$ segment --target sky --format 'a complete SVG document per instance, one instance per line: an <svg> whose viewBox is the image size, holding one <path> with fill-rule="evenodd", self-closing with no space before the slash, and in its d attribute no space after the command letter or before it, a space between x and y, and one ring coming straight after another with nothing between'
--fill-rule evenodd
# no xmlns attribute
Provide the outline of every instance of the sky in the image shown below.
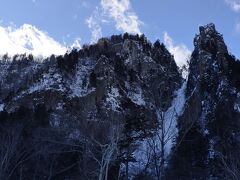
<svg viewBox="0 0 240 180"><path fill-rule="evenodd" d="M108 37L114 34L118 34L126 32L144 34L153 42L158 39L166 44L167 47L174 56L177 62L181 66L189 56L193 48L193 38L198 31L198 27L211 22L215 23L217 30L223 35L230 52L240 59L240 0L140 0L20 0L0 0L0 54L7 51L10 55L15 50L20 53L25 52L32 52L37 55L42 54L47 56L52 52L56 54L62 54L68 47L79 47L85 44L95 43L99 37Z"/></svg>

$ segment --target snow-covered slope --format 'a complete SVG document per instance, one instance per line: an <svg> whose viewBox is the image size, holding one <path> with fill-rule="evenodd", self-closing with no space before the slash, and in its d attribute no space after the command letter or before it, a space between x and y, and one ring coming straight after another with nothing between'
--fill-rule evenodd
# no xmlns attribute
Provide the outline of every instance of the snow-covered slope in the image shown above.
<svg viewBox="0 0 240 180"><path fill-rule="evenodd" d="M42 31L38 29L34 26L29 24L25 24L18 28L16 28L11 26L7 27L0 26L0 55L4 55L4 54L8 53L8 55L12 56L16 54L32 54L35 56L42 56L46 57L52 55L52 54L61 55L65 53L67 49L62 45L49 36L47 33Z"/></svg>

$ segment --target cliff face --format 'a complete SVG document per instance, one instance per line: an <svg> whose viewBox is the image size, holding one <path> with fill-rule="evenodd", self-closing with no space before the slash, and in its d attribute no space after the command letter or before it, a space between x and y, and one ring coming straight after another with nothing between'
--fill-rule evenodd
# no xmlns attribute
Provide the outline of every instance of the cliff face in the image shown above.
<svg viewBox="0 0 240 180"><path fill-rule="evenodd" d="M112 136L118 136L117 148L111 156L110 171L116 172L113 167L120 168L120 164L124 165L122 172L129 171L129 177L135 173L124 166L139 163L139 159L133 155L145 139L155 137L159 128L158 111L167 111L176 95L175 91L181 87L182 79L173 57L161 43L157 42L153 45L143 36L133 36L126 34L122 36L113 36L108 39L101 39L97 44L84 47L79 51L75 50L63 56L56 57L52 56L42 62L37 62L30 56L16 56L10 60L5 56L0 62L1 73L0 78L0 101L1 107L0 120L3 127L10 126L22 127L20 135L23 140L21 146L28 149L25 145L33 147L34 157L25 162L22 171L29 177L43 178L43 174L49 176L51 164L44 160L48 159L56 162L52 166L51 178L72 177L77 180L82 172L83 179L89 177L94 180L98 175L101 168L96 160L103 158L104 144L111 142ZM35 152L37 147L46 148L46 151ZM13 178L19 175L19 169L12 174ZM55 159L49 158L52 153L56 156ZM74 152L65 154L65 150L70 152L69 148ZM74 161L65 160L67 156ZM146 161L141 168L147 166ZM7 170L1 177L9 173ZM114 174L111 179L118 177ZM81 160L84 156L88 160ZM10 163L8 169L13 168ZM51 152L59 151L59 154ZM84 165L88 161L90 165ZM40 157L37 161L35 156ZM65 164L60 161L67 161ZM70 147L65 147L67 143ZM41 166L46 163L46 167ZM67 170L62 172L62 168ZM91 171L96 171L93 175ZM120 133L116 134L117 129Z"/></svg>
<svg viewBox="0 0 240 180"><path fill-rule="evenodd" d="M199 28L199 33L194 39L194 50L190 60L188 77L185 81L181 75L172 55L168 51L158 40L153 45L143 36L135 36L127 34L100 39L97 44L85 46L79 51L75 50L58 57L53 56L41 62L37 61L32 56L17 55L10 59L5 55L0 62L0 142L0 179L15 179L19 176L23 179L101 179L177 179L238 179L240 166L239 152L240 120L240 63L228 51L221 34L216 31L214 24L209 24Z"/></svg>
<svg viewBox="0 0 240 180"><path fill-rule="evenodd" d="M195 48L192 54L189 67L189 74L187 82L187 88L186 92L187 98L184 111L178 122L179 133L174 150L173 156L171 161L172 165L172 172L168 172L170 177L181 177L182 179L191 178L196 178L207 179L211 178L224 179L233 179L239 176L239 160L238 155L239 147L240 114L239 107L239 77L240 63L233 56L229 54L221 34L216 31L214 24L209 24L199 28L200 34L195 36L194 43Z"/></svg>

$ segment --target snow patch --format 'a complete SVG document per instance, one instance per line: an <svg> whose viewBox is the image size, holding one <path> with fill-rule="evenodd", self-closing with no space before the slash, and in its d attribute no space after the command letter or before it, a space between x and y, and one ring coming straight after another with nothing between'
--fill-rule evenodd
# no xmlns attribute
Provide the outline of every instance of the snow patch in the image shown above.
<svg viewBox="0 0 240 180"><path fill-rule="evenodd" d="M239 113L240 113L240 104L236 103L234 105L234 110Z"/></svg>
<svg viewBox="0 0 240 180"><path fill-rule="evenodd" d="M208 100L203 101L201 102L202 106L202 112L200 118L200 124L203 134L206 135L205 131L207 131L206 126L206 117L209 112L210 108L210 104Z"/></svg>
<svg viewBox="0 0 240 180"><path fill-rule="evenodd" d="M113 111L118 111L119 108L120 110L120 105L117 99L119 96L119 92L117 88L113 88L112 86L110 93L109 91L108 96L106 99L107 102L110 106Z"/></svg>
<svg viewBox="0 0 240 180"><path fill-rule="evenodd" d="M177 127L177 118L182 114L184 107L186 99L185 95L185 91L187 83L186 80L182 85L182 87L176 92L177 96L174 98L171 106L166 112L164 118L164 122L166 122L166 125L165 123L166 130L168 130L170 135L176 136L178 132ZM171 154L170 153L173 143L174 137L172 137L166 142L166 146L165 144L167 154Z"/></svg>
<svg viewBox="0 0 240 180"><path fill-rule="evenodd" d="M205 137L207 135L209 135L209 130L207 129L205 129L203 133L204 133Z"/></svg>
<svg viewBox="0 0 240 180"><path fill-rule="evenodd" d="M216 142L212 139L210 139L209 143L209 147L208 152L209 150L208 157L209 159L213 159L215 155L214 147L215 143Z"/></svg>
<svg viewBox="0 0 240 180"><path fill-rule="evenodd" d="M237 99L235 103L234 104L234 110L239 113L240 113L240 92L238 92L237 95Z"/></svg>
<svg viewBox="0 0 240 180"><path fill-rule="evenodd" d="M0 104L0 112L4 110L5 105L4 104Z"/></svg>
<svg viewBox="0 0 240 180"><path fill-rule="evenodd" d="M63 110L64 103L58 103L56 109L57 110Z"/></svg>
<svg viewBox="0 0 240 180"><path fill-rule="evenodd" d="M50 126L52 127L56 127L56 128L60 126L60 119L59 115L55 114L51 114L50 117L51 115L50 120Z"/></svg>
<svg viewBox="0 0 240 180"><path fill-rule="evenodd" d="M80 135L81 135L79 130L77 129L74 130L70 133L68 137L73 140L79 140L80 139Z"/></svg>
<svg viewBox="0 0 240 180"><path fill-rule="evenodd" d="M53 71L55 70L50 68L48 73L44 73L41 80L33 85L29 90L28 93L32 93L37 91L53 89L59 91L63 92L67 89L62 85L63 78L62 80L62 76L58 73Z"/></svg>
<svg viewBox="0 0 240 180"><path fill-rule="evenodd" d="M70 88L72 92L71 96L74 97L81 97L86 95L94 91L93 87L92 89L87 88L89 87L89 79L90 73L93 69L93 65L87 64L80 64L77 68L77 72L74 78L74 80L72 84L71 83Z"/></svg>
<svg viewBox="0 0 240 180"><path fill-rule="evenodd" d="M133 90L131 90L130 85L126 82L125 81L125 85L128 90L128 98L132 99L131 100L131 101L140 106L144 106L146 103L144 99L142 89L140 88L139 87Z"/></svg>
<svg viewBox="0 0 240 180"><path fill-rule="evenodd" d="M143 59L144 62L147 63L155 63L155 61L149 56L145 56Z"/></svg>

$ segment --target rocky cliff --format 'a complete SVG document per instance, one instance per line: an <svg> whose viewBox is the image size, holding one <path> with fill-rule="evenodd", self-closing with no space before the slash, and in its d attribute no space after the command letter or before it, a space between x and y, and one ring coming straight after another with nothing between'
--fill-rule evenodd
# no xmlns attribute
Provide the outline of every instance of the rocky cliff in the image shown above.
<svg viewBox="0 0 240 180"><path fill-rule="evenodd" d="M157 41L153 44L143 36L125 34L100 39L96 44L86 45L80 50L73 50L62 56L52 56L42 61L36 60L33 56L17 55L11 58L3 56L0 62L0 137L1 141L0 152L0 179L84 179L195 179L238 179L240 175L239 143L240 97L240 63L228 51L221 34L216 31L214 24L209 24L199 28L199 33L194 39L194 50L190 60L187 79L183 79L173 57L168 51L163 44Z"/></svg>
<svg viewBox="0 0 240 180"><path fill-rule="evenodd" d="M179 134L173 152L173 156L171 161L173 170L169 174L170 179L177 177L184 179L239 179L239 159L238 155L239 150L240 114L239 107L239 78L240 62L233 57L228 51L221 34L216 31L214 24L209 24L199 28L199 34L194 39L194 50L191 57L189 68L189 74L187 82L186 97L187 98L183 114L179 119L178 124Z"/></svg>
<svg viewBox="0 0 240 180"><path fill-rule="evenodd" d="M81 173L82 179L94 179L98 176L103 165L98 164L103 157L104 145L108 144L113 136L118 136L117 147L112 147L114 152L111 156L111 161L109 165L110 172L116 167L120 173L127 171L129 178L136 173L129 168L131 162L138 163L137 157L133 154L146 138L150 138L156 136L159 126L158 111L167 111L176 95L175 91L180 88L183 81L172 55L167 50L159 41L152 45L144 36L135 36L124 34L124 36L114 36L110 38L100 39L97 44L86 46L79 51L75 50L58 57L52 56L42 62L35 61L32 56L17 55L10 60L6 55L0 62L1 75L0 94L1 113L0 119L3 129L7 126L15 126L21 129L20 137L23 138L22 148L25 141L29 141L27 145L33 147L32 151L34 157L24 162L21 171L29 177L36 176L37 179L42 179L46 176L55 179L61 177L79 179ZM40 146L45 151L35 152L35 146ZM12 176L11 177L19 176L19 166ZM56 161L52 166L43 159ZM51 153L56 155L55 159L50 158ZM147 165L147 161L143 166L139 167L139 171ZM114 179L118 175L114 174L110 179ZM1 175L9 174L8 170ZM89 162L93 164L89 166L85 162ZM121 132L116 134L116 128ZM69 161L65 164L59 161ZM53 173L49 175L51 167ZM59 154L52 153L58 150ZM28 147L23 148L28 152ZM11 164L6 168L11 169ZM49 148L49 142L53 147ZM83 146L95 146L85 148ZM68 156L74 160L68 160ZM87 160L81 160L84 156ZM65 154L65 150L70 152ZM46 167L41 166L46 163ZM119 167L123 164L124 168ZM67 143L69 147L65 147Z"/></svg>

